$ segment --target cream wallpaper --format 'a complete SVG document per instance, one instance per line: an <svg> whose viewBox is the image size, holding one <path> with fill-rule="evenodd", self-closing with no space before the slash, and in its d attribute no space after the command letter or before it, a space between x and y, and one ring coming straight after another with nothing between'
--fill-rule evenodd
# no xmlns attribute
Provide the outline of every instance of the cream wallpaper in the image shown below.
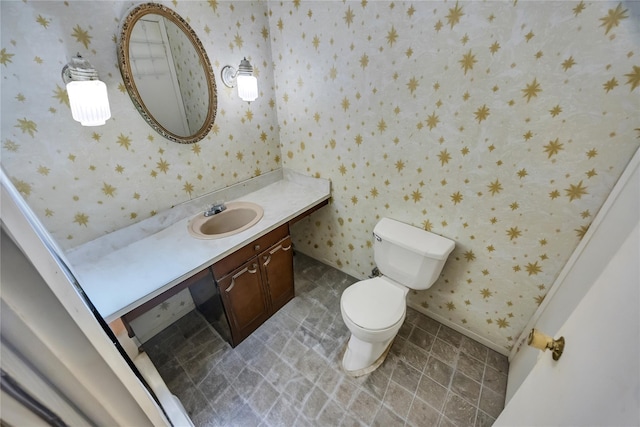
<svg viewBox="0 0 640 427"><path fill-rule="evenodd" d="M162 2L184 16L203 41L217 76L223 64L237 65L243 55L250 59L258 75L261 95L255 103L245 103L218 81L218 113L212 133L195 145L172 144L157 134L138 115L124 89L116 61L117 25L133 2L1 1L1 165L62 247L71 248L177 204L282 166L332 180L333 203L293 229L297 248L360 278L369 275L373 265L371 230L380 217L388 216L451 238L457 245L441 277L430 290L411 294L409 304L508 350L547 292L640 143L640 43L638 2L293 1L231 2L211 0ZM59 70L76 51L91 61L108 86L113 118L103 127L84 128L72 120Z"/></svg>
<svg viewBox="0 0 640 427"><path fill-rule="evenodd" d="M0 61L1 82L1 144L2 166L33 209L63 248L71 248L204 194L281 167L278 129L275 106L266 3L201 1L161 2L182 16L199 36L207 52L217 79L222 66L229 64L237 67L244 56L251 60L260 79L260 98L249 104L240 100L235 92L218 81L218 111L214 127L207 137L195 144L185 145L168 141L154 131L137 112L124 86L117 62L116 50L119 37L119 24L132 6L142 2L104 1L2 1ZM60 76L61 69L77 51L91 62L108 88L112 117L104 126L85 128L71 118L65 87Z"/></svg>
<svg viewBox="0 0 640 427"><path fill-rule="evenodd" d="M410 293L410 305L447 321L506 350L510 349L552 284L640 143L640 3L565 1L506 2L430 1L402 2L366 1L270 3L270 25L284 166L332 180L333 205L294 231L298 248L361 278L370 274L373 264L371 231L380 217L389 216L457 241L442 276L430 290Z"/></svg>

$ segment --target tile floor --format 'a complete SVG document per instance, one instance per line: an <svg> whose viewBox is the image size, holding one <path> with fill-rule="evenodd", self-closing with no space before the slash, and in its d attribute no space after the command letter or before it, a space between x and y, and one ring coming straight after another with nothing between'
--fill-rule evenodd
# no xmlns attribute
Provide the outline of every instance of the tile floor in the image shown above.
<svg viewBox="0 0 640 427"><path fill-rule="evenodd" d="M340 293L356 279L301 254L294 257L296 297L235 349L231 348L195 310L145 343L144 347L171 391L180 398L196 426L412 426L490 426L503 408L506 387L508 363L505 357L411 309L383 365L373 373L355 379L343 374L340 368L340 357L350 335L340 316Z"/></svg>

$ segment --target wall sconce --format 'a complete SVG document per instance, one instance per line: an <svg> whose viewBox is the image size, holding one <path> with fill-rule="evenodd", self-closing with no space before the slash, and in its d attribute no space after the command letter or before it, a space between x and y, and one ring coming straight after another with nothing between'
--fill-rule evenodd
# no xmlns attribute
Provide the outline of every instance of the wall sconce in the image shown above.
<svg viewBox="0 0 640 427"><path fill-rule="evenodd" d="M99 80L98 74L89 61L77 54L70 62L63 67L62 72L62 78L66 86L68 96L73 119L79 122L84 126L96 126L103 125L111 116L107 91L106 84Z"/></svg>
<svg viewBox="0 0 640 427"><path fill-rule="evenodd" d="M238 91L238 95L242 100L250 102L258 98L258 88L256 76L253 76L253 69L250 63L245 57L240 63L238 70L228 65L224 66L221 71L221 77L223 82L227 87L232 88L237 85Z"/></svg>
<svg viewBox="0 0 640 427"><path fill-rule="evenodd" d="M557 361L561 356L563 352L565 344L564 336L557 339L554 339L544 334L535 329L532 329L528 337L528 345L538 349L544 351L548 349L552 350L552 356L553 360Z"/></svg>

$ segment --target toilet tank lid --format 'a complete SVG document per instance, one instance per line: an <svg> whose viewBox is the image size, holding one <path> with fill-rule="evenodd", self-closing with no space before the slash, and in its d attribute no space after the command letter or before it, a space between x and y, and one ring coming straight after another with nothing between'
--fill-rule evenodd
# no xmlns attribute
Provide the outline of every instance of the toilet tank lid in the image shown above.
<svg viewBox="0 0 640 427"><path fill-rule="evenodd" d="M454 241L436 234L389 218L382 218L377 224L374 229L374 233L383 240L387 241L422 255L441 260L446 259L455 247Z"/></svg>

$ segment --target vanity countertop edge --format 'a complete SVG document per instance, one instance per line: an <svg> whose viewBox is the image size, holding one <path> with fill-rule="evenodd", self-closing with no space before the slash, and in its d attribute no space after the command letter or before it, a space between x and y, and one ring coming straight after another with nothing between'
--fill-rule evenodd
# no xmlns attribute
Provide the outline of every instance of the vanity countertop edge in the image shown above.
<svg viewBox="0 0 640 427"><path fill-rule="evenodd" d="M233 200L257 203L264 208L264 216L256 225L238 234L219 239L198 239L188 234L187 225L193 214L172 223L161 229L120 247L107 235L71 251L67 255L72 271L83 289L103 318L108 322L113 321L244 246L330 198L330 182L325 179L308 177L285 169L283 178ZM144 220L131 232L139 232L145 228ZM102 247L102 253L95 249ZM154 221L152 217L145 221Z"/></svg>

